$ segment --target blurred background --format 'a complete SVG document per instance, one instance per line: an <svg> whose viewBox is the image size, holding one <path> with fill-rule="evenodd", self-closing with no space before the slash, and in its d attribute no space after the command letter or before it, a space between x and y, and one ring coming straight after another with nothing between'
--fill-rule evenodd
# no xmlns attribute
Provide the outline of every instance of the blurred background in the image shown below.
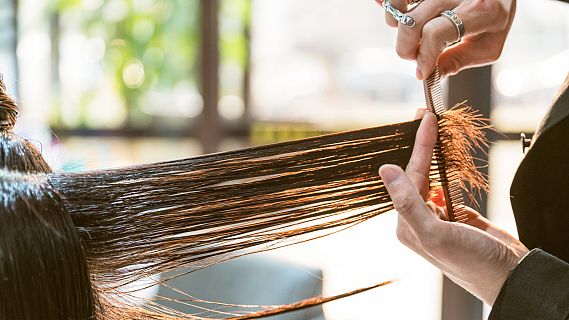
<svg viewBox="0 0 569 320"><path fill-rule="evenodd" d="M369 0L0 0L0 70L12 95L19 101L22 110L16 132L36 143L55 170L77 171L175 159L310 136L318 134L409 120L424 103L422 84L415 79L415 64L397 58L394 48L395 32L384 24L382 9ZM467 71L446 82L449 105L467 100L491 119L498 132L489 136L494 142L486 157L492 192L480 200L481 211L510 232L516 233L508 198L509 185L522 154L519 132L531 134L569 71L569 6L552 0L519 1L517 17L500 61L492 66ZM294 266L299 272L322 280L322 292L328 296L390 279L398 279L395 284L323 306L325 319L481 319L487 316L488 308L452 284L437 271L398 243L395 236L396 213L388 213L360 226L320 240L265 254L265 258ZM274 271L275 286L282 274ZM270 282L263 290L271 291Z"/></svg>

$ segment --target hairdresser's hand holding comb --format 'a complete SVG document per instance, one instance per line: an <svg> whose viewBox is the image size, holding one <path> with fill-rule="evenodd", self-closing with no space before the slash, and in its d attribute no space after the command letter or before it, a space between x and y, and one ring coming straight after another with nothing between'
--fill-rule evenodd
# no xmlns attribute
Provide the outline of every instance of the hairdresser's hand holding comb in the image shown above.
<svg viewBox="0 0 569 320"><path fill-rule="evenodd" d="M399 167L392 165L385 165L380 168L379 173L385 184L399 215L397 230L397 235L400 241L437 267L455 282L491 306L494 302L509 273L513 270L529 250L511 235L495 226L472 209L468 209L469 219L467 223L452 223L445 220L445 210L428 200L429 170L437 135L436 117L431 112L426 112L418 131L412 156L405 172Z"/></svg>
<svg viewBox="0 0 569 320"><path fill-rule="evenodd" d="M415 25L411 27L398 22L390 15L386 13L386 21L388 25L398 28L396 50L399 56L405 59L417 61L417 78L422 81L431 74L437 62L442 76L455 74L466 68L492 63L500 56L514 17L516 0L428 0L420 1L414 9L408 11L409 3L418 2L413 0L389 0L391 5L415 20ZM458 25L450 19L454 13L462 21L463 30L461 35ZM447 10L452 10L452 14L445 16L440 14ZM446 49L451 44L458 40L462 41L458 44ZM375 0L381 4L384 0Z"/></svg>

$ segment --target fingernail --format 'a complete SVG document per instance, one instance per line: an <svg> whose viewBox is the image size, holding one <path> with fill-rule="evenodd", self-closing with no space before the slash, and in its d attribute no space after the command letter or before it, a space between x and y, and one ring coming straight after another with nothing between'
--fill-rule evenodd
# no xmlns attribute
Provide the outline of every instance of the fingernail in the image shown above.
<svg viewBox="0 0 569 320"><path fill-rule="evenodd" d="M425 114L428 110L427 108L420 108L416 111L415 118L416 120L421 119L422 119Z"/></svg>
<svg viewBox="0 0 569 320"><path fill-rule="evenodd" d="M384 165L379 168L379 173L386 186L389 187L395 185L399 182L400 182L403 176L402 173L402 169L394 165Z"/></svg>

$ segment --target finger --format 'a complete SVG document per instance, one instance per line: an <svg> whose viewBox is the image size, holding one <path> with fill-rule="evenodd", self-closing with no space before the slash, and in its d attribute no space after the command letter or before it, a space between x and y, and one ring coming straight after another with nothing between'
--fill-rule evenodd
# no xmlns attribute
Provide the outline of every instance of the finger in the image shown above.
<svg viewBox="0 0 569 320"><path fill-rule="evenodd" d="M405 13L407 12L408 6L407 0L389 0L392 6L399 10L400 12ZM391 26L392 27L397 28L399 23L398 22L392 15L387 12L385 12L385 18L387 25ZM377 0L375 1L381 5L383 5L383 0Z"/></svg>
<svg viewBox="0 0 569 320"><path fill-rule="evenodd" d="M497 60L501 55L503 47L503 42L499 41L502 36L505 40L505 35L495 34L485 34L478 36L465 38L462 43L446 50L440 55L438 62L439 69L442 76L454 75L464 69L489 64Z"/></svg>
<svg viewBox="0 0 569 320"><path fill-rule="evenodd" d="M384 165L379 169L379 173L385 185L394 205L395 210L403 217L416 232L428 230L432 224L433 220L438 220L430 211L410 180L405 173L400 167L393 165Z"/></svg>
<svg viewBox="0 0 569 320"><path fill-rule="evenodd" d="M496 226L489 220L481 215L475 210L469 207L465 207L466 214L468 219L467 224L486 232L499 239L507 243L512 242L513 237L508 233L504 230Z"/></svg>
<svg viewBox="0 0 569 320"><path fill-rule="evenodd" d="M417 189L424 201L428 197L429 177L430 169L434 146L435 146L438 132L437 131L437 123L436 116L430 112L426 112L416 135L415 142L412 154L408 164L406 168L406 172L413 184Z"/></svg>
<svg viewBox="0 0 569 320"><path fill-rule="evenodd" d="M488 1L474 0L472 1L463 1L453 10L461 19L465 27L465 35L479 34L488 32L493 33L508 30L513 21L514 15L510 13L514 9L505 7L503 1Z"/></svg>
<svg viewBox="0 0 569 320"><path fill-rule="evenodd" d="M488 32L493 33L500 32L507 33L512 22L513 15L509 16L507 11L499 1L464 1L458 6L452 10L458 15L462 21L465 29L465 37L483 34ZM422 80L429 76L432 72L440 56L447 47L450 44L457 40L458 34L455 24L445 17L439 16L424 24L421 37L421 44L417 56L417 77ZM480 46L479 50L495 48L496 43L488 43L488 45ZM503 46L503 39L499 44Z"/></svg>
<svg viewBox="0 0 569 320"><path fill-rule="evenodd" d="M406 14L410 16L415 20L415 26L412 28L400 24L398 28L396 47L396 51L399 56L404 59L412 60L416 59L421 41L423 26L429 21L437 17L440 13L448 8L453 8L457 6L460 0L431 0L427 1L423 1Z"/></svg>
<svg viewBox="0 0 569 320"><path fill-rule="evenodd" d="M419 80L423 80L429 76L433 71L437 63L439 57L446 47L457 39L457 32L455 26L446 18L439 16L427 22L422 29L421 42L417 56L417 68L416 75Z"/></svg>
<svg viewBox="0 0 569 320"><path fill-rule="evenodd" d="M476 211L469 207L465 207L468 218L467 224L486 232L506 244L510 248L518 253L523 252L527 249L519 240L503 229L499 227L489 220L482 216Z"/></svg>

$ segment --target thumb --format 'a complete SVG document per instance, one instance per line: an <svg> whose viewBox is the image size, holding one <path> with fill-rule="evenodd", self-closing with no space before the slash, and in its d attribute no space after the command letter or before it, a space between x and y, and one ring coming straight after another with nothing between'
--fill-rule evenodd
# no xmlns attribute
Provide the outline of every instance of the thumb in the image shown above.
<svg viewBox="0 0 569 320"><path fill-rule="evenodd" d="M383 165L379 170L380 175L392 200L395 209L408 223L413 229L420 230L425 228L427 223L431 222L434 216L429 210L424 201L411 181L400 167L393 165Z"/></svg>
<svg viewBox="0 0 569 320"><path fill-rule="evenodd" d="M501 50L491 50L495 45L488 46L483 43L486 41L478 40L471 40L445 50L440 56L438 62L439 70L442 76L454 75L464 69L488 64L494 62L499 57Z"/></svg>

